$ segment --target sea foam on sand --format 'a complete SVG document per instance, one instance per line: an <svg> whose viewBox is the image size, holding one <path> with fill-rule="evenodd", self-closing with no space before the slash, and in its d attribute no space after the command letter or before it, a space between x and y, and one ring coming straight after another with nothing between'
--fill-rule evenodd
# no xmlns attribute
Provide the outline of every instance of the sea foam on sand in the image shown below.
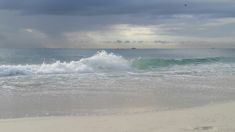
<svg viewBox="0 0 235 132"><path fill-rule="evenodd" d="M158 112L144 113L124 115L116 115L94 116L63 117L48 117L32 118L14 119L0 120L0 131L3 132L235 132L235 102L228 102L230 103L217 104L209 105L201 107L185 109L183 110L177 110Z"/></svg>

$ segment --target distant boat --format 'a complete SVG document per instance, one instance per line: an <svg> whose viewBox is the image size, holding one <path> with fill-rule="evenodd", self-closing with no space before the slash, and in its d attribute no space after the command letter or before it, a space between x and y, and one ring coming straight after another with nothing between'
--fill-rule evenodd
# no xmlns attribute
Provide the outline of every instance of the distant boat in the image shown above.
<svg viewBox="0 0 235 132"><path fill-rule="evenodd" d="M135 49L137 48L130 48L134 50Z"/></svg>

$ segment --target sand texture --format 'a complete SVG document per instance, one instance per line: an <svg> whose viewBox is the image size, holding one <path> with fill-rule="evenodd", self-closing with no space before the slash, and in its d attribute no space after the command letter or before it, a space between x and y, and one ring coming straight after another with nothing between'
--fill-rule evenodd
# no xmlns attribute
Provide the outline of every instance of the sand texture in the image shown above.
<svg viewBox="0 0 235 132"><path fill-rule="evenodd" d="M235 102L228 102L230 103L217 104L209 105L201 107L178 110L159 112L141 113L137 114L121 115L89 116L67 117L50 117L30 118L14 119L0 120L0 131L3 132L235 132Z"/></svg>

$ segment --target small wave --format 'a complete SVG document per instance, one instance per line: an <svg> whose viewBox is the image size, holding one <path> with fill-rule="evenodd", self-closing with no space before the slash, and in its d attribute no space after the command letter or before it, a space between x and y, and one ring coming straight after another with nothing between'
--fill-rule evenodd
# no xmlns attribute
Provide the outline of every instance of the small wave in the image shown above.
<svg viewBox="0 0 235 132"><path fill-rule="evenodd" d="M202 58L186 59L137 59L132 62L132 66L137 68L140 69L147 69L151 68L164 67L174 65L179 65L196 64L202 64L216 62L220 61L223 58L217 57L213 58Z"/></svg>

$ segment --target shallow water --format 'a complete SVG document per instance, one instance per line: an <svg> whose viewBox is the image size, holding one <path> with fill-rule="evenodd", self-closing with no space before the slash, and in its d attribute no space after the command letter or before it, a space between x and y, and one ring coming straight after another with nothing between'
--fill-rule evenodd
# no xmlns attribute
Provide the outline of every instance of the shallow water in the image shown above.
<svg viewBox="0 0 235 132"><path fill-rule="evenodd" d="M153 108L150 110L162 110L189 107L198 106L223 101L234 100L235 86L235 49L199 49L195 50L181 49L170 50L158 49L128 50L130 49L108 50L89 50L67 49L0 49L0 118L10 118L32 116L72 115L103 114L115 114L131 108Z"/></svg>

